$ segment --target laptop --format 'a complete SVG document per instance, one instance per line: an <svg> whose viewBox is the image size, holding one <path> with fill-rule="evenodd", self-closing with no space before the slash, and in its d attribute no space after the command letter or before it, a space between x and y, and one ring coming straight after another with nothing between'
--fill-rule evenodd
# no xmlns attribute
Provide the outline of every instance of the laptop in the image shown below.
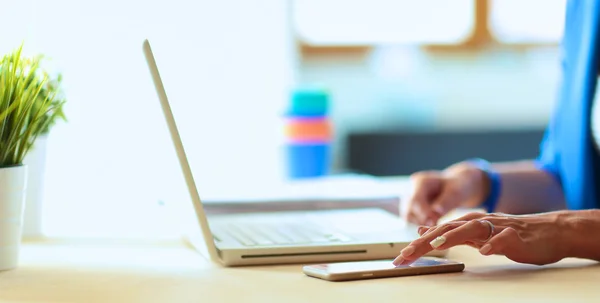
<svg viewBox="0 0 600 303"><path fill-rule="evenodd" d="M418 237L417 227L407 223L397 216L379 208L366 208L337 210L291 211L260 213L228 214L212 215L208 218L200 197L176 122L149 41L145 40L143 44L143 50L177 155L195 212L195 229L185 236L189 243L209 259L224 266L232 266L353 261L359 260L394 259L405 246ZM444 256L444 251L434 251L429 255Z"/></svg>

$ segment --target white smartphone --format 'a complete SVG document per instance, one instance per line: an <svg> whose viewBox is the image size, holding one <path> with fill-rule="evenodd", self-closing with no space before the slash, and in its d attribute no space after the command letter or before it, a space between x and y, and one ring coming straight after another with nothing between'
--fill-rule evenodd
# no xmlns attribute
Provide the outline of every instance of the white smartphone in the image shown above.
<svg viewBox="0 0 600 303"><path fill-rule="evenodd" d="M336 263L309 265L303 266L303 272L308 276L330 281L343 281L368 279L420 275L459 272L463 271L465 267L463 263L432 257L423 257L409 265L396 267L392 264L392 260L386 260L364 261Z"/></svg>

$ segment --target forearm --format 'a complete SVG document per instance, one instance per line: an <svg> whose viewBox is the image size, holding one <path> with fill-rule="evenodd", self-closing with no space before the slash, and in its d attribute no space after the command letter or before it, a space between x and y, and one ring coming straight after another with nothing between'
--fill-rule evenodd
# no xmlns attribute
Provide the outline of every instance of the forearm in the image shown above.
<svg viewBox="0 0 600 303"><path fill-rule="evenodd" d="M600 210L595 209L593 210L567 211L560 213L560 221L562 225L563 234L561 236L563 244L567 249L566 257L570 257L590 259L600 261L600 241L597 240L600 238Z"/></svg>
<svg viewBox="0 0 600 303"><path fill-rule="evenodd" d="M538 168L533 161L522 161L518 162L499 163L493 165L494 169L500 173L501 177L502 186L499 200L495 211L504 213L517 214L537 213L565 209L565 204L564 195L561 187L557 180L549 173Z"/></svg>
<svg viewBox="0 0 600 303"><path fill-rule="evenodd" d="M548 173L536 167L534 161L519 161L517 162L496 163L491 166L500 174L501 182L501 189L499 199L496 206L495 212L499 212L511 214L521 214L545 212L565 209L564 196L560 184ZM476 195L477 196L475 205L465 205L469 207L477 207L489 194L490 183L486 174L477 169L477 173L472 174L475 176L474 182L480 190Z"/></svg>

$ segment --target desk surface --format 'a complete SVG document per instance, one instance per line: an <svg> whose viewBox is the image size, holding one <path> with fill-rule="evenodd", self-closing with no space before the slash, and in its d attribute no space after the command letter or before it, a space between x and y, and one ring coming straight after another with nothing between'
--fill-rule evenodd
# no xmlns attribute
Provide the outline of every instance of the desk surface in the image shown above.
<svg viewBox="0 0 600 303"><path fill-rule="evenodd" d="M484 257L466 246L450 250L448 257L466 263L466 269L464 273L394 278L345 282L328 282L304 276L297 265L232 268L222 268L208 262L194 251L179 243L78 243L55 242L28 243L23 246L21 266L16 270L0 272L0 301L21 302L321 302L371 302L375 301L404 302L467 302L598 302L600 295L600 266L593 262L582 260L565 260L551 266L540 267L516 264L500 256Z"/></svg>

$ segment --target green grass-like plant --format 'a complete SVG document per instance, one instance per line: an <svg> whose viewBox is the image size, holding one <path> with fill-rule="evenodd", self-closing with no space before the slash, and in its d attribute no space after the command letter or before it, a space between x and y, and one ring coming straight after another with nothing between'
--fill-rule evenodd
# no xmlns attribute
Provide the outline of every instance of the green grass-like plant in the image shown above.
<svg viewBox="0 0 600 303"><path fill-rule="evenodd" d="M0 60L0 167L22 165L24 158L32 148L37 138L41 135L47 134L51 128L58 119L65 119L63 108L65 101L60 95L59 88L61 80L60 76L52 80L40 66L42 56L27 58L22 56L23 45L13 52L6 55Z"/></svg>

